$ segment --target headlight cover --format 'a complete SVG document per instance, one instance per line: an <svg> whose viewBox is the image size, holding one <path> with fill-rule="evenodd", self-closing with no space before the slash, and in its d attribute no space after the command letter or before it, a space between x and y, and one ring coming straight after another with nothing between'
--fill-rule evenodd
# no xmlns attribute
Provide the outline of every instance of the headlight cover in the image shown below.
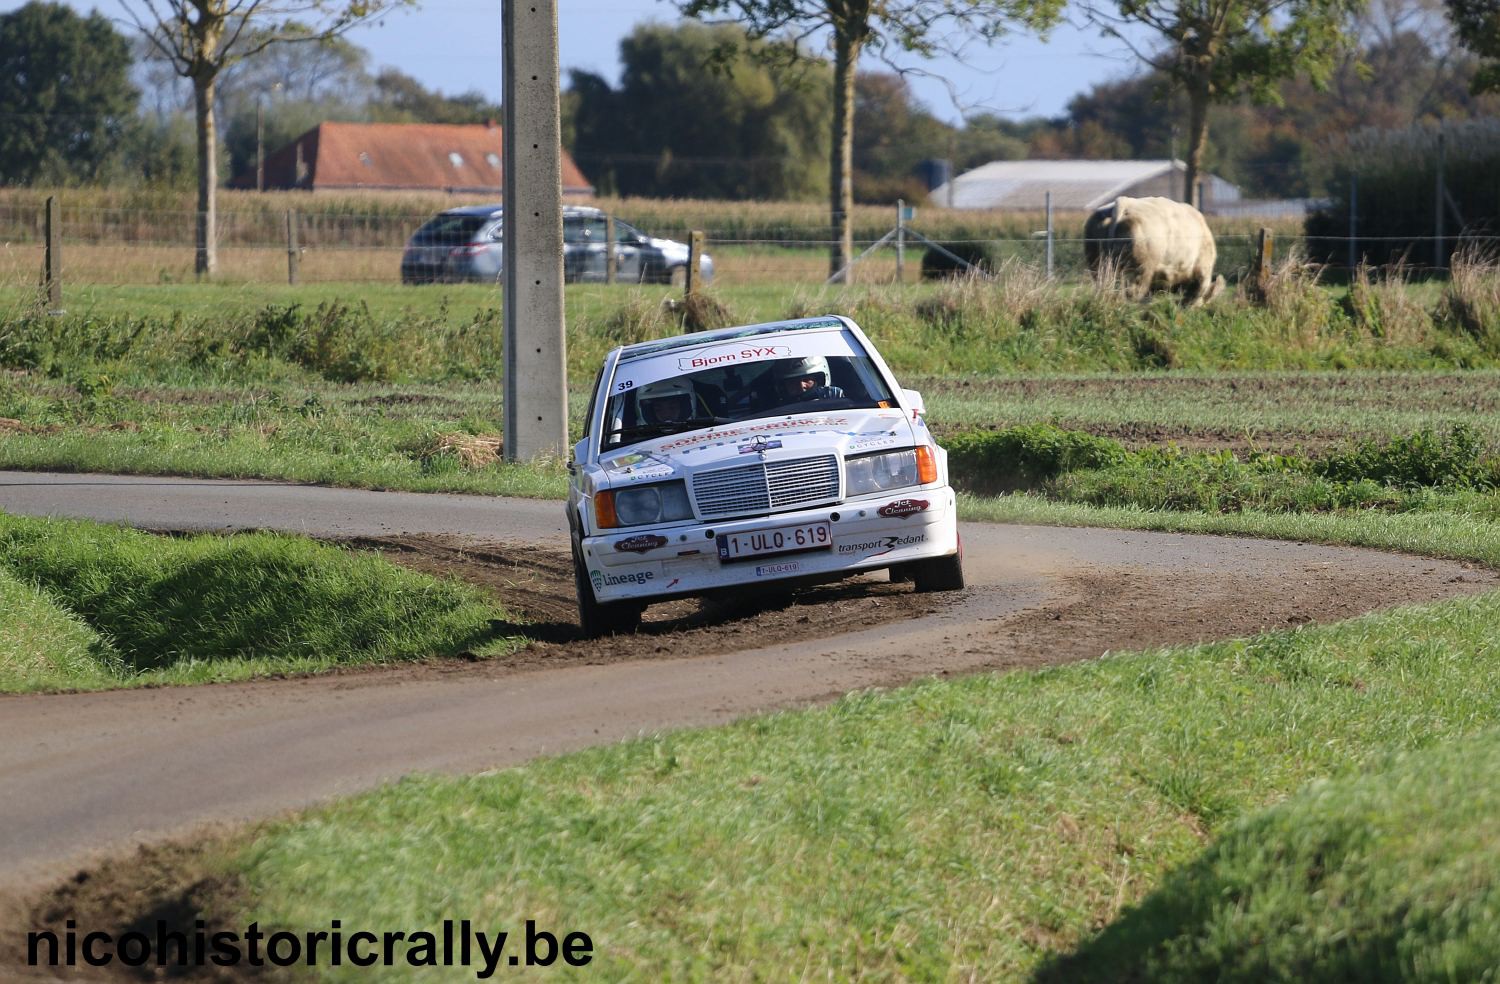
<svg viewBox="0 0 1500 984"><path fill-rule="evenodd" d="M623 527L686 520L694 518L683 480L676 480L619 490L614 493L614 503L619 525Z"/></svg>
<svg viewBox="0 0 1500 984"><path fill-rule="evenodd" d="M855 497L913 486L920 484L916 448L909 448L904 450L866 455L846 459L845 467L846 471L845 492L846 497Z"/></svg>

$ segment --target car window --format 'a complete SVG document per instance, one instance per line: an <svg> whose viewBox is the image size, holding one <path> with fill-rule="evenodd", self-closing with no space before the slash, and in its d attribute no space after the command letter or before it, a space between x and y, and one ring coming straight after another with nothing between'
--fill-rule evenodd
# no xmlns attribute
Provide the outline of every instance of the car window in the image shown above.
<svg viewBox="0 0 1500 984"><path fill-rule="evenodd" d="M564 243L603 243L605 239L605 222L603 217L585 216L564 217Z"/></svg>
<svg viewBox="0 0 1500 984"><path fill-rule="evenodd" d="M697 350L680 350L618 366L610 387L599 446L601 453L672 433L768 417L893 406L895 401L880 372L848 332L833 330L759 339L753 344L717 342Z"/></svg>
<svg viewBox="0 0 1500 984"><path fill-rule="evenodd" d="M646 238L640 231L627 223L616 220L615 227L616 242L635 244L641 239Z"/></svg>
<svg viewBox="0 0 1500 984"><path fill-rule="evenodd" d="M460 245L471 241L479 230L490 220L487 216L464 214L443 214L432 219L419 228L412 238L413 243L432 245Z"/></svg>

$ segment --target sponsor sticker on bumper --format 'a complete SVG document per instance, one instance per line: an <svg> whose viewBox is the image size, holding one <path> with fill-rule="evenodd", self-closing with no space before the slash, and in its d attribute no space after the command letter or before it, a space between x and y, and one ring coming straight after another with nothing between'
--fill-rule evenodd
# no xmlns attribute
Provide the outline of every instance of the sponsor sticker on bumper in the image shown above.
<svg viewBox="0 0 1500 984"><path fill-rule="evenodd" d="M839 555L866 554L871 557L880 556L902 547L918 545L927 541L927 534L906 534L908 535L875 536L858 542L839 544L836 549Z"/></svg>
<svg viewBox="0 0 1500 984"><path fill-rule="evenodd" d="M911 498L903 498L892 501L876 510L879 516L889 518L904 518L929 509L931 504L930 500Z"/></svg>

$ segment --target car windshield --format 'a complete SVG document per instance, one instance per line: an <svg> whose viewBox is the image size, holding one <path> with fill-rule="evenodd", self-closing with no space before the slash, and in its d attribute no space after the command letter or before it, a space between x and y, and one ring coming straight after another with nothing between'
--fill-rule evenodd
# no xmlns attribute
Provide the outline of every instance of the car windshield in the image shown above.
<svg viewBox="0 0 1500 984"><path fill-rule="evenodd" d="M693 349L684 348L621 363L616 370L605 412L600 452L617 449L656 437L759 418L894 406L894 398L877 368L850 333L838 329L737 341L731 339Z"/></svg>
<svg viewBox="0 0 1500 984"><path fill-rule="evenodd" d="M425 223L412 237L412 243L432 245L462 245L471 241L478 232L489 220L487 216L467 214L442 214Z"/></svg>

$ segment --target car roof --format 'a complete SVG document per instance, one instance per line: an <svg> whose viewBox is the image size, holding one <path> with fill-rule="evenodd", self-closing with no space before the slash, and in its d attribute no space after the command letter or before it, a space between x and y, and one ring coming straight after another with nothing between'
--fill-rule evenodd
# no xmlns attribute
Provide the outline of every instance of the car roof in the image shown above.
<svg viewBox="0 0 1500 984"><path fill-rule="evenodd" d="M455 207L444 211L443 215L471 215L487 217L497 217L503 214L503 204L481 204ZM594 216L604 216L604 212L598 208L587 206L568 205L563 207L562 211L563 217Z"/></svg>
<svg viewBox="0 0 1500 984"><path fill-rule="evenodd" d="M811 329L846 328L846 322L837 315L821 316L710 330L628 345L621 348L619 359L621 363L636 359L660 354L682 348L696 347L721 341Z"/></svg>

